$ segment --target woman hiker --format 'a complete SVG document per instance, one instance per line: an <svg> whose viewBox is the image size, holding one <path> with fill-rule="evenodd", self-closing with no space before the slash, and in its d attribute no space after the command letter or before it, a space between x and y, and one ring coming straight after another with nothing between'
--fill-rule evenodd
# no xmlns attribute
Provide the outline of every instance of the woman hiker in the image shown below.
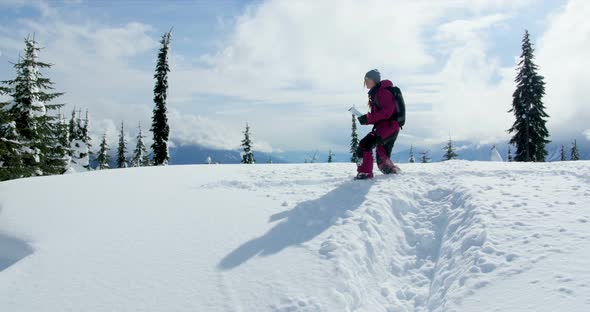
<svg viewBox="0 0 590 312"><path fill-rule="evenodd" d="M357 150L358 162L357 175L355 179L369 179L373 178L373 154L372 150L376 147L377 162L378 167L382 173L387 174L397 173L399 169L390 159L392 150L400 130L400 124L394 117L398 110L395 98L390 88L394 86L390 80L381 80L379 70L375 69L366 73L364 80L364 85L369 89L368 96L369 99L368 104L370 112L357 118L361 125L373 125L372 131L360 141Z"/></svg>

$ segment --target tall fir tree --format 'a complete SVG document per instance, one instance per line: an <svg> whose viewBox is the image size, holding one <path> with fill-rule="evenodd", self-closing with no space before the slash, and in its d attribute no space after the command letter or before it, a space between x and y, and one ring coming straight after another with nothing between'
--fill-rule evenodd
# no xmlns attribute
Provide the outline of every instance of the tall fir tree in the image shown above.
<svg viewBox="0 0 590 312"><path fill-rule="evenodd" d="M28 173L24 165L22 153L23 144L19 141L20 137L16 128L16 116L14 116L14 110L12 110L13 102L0 102L0 181L20 178L24 176ZM0 96L8 96L12 93L13 88L7 85L7 81L0 81Z"/></svg>
<svg viewBox="0 0 590 312"><path fill-rule="evenodd" d="M136 144L131 161L131 167L141 167L150 165L149 154L143 140L145 138L142 131L141 124L139 124L138 129L138 134L136 140Z"/></svg>
<svg viewBox="0 0 590 312"><path fill-rule="evenodd" d="M2 81L3 86L1 92L11 97L12 101L3 106L4 116L10 119L3 125L4 133L8 132L13 149L18 146L17 154L7 153L1 157L7 165L17 167L7 167L7 171L14 170L14 174L7 174L12 177L24 177L40 175L62 174L66 166L65 161L68 152L60 143L60 117L57 111L63 104L48 104L64 93L52 92L54 84L39 71L44 68L49 68L53 65L39 61L38 54L40 50L34 38L27 37L25 41L25 54L14 66L16 73L16 79Z"/></svg>
<svg viewBox="0 0 590 312"><path fill-rule="evenodd" d="M327 159L328 163L332 163L333 162L333 158L334 154L333 154L332 150L329 150L328 161Z"/></svg>
<svg viewBox="0 0 590 312"><path fill-rule="evenodd" d="M566 158L566 154L564 145L562 143L560 150L560 161L564 161L568 160Z"/></svg>
<svg viewBox="0 0 590 312"><path fill-rule="evenodd" d="M420 152L420 159L421 163L428 163L432 160L431 159L429 156L429 151L422 151L424 152Z"/></svg>
<svg viewBox="0 0 590 312"><path fill-rule="evenodd" d="M21 145L18 141L18 137L13 116L6 109L9 103L0 102L0 181L18 178L24 176L24 170L21 157ZM3 92L0 89L0 96Z"/></svg>
<svg viewBox="0 0 590 312"><path fill-rule="evenodd" d="M83 164L82 164L84 168L89 170L90 168L90 159L92 155L91 147L92 149L91 138L89 133L90 121L89 112L90 111L86 110L85 115L85 119L83 120L82 131L82 141L85 145L85 149L86 153L85 154L81 154L81 156L83 156L85 160Z"/></svg>
<svg viewBox="0 0 590 312"><path fill-rule="evenodd" d="M127 143L125 137L124 126L124 122L121 122L121 127L119 135L119 140L117 152L117 168L126 168L128 167L127 156L126 157L127 149Z"/></svg>
<svg viewBox="0 0 590 312"><path fill-rule="evenodd" d="M534 57L534 51L530 38L529 32L525 30L525 34L522 41L522 53L520 61L517 68L518 72L516 79L517 87L513 95L513 99L512 108L508 111L513 113L515 117L515 122L508 132L514 134L509 143L516 145L516 153L514 157L514 161L525 161L544 162L547 155L546 144L550 142L548 139L549 133L546 127L546 120L549 116L546 114L544 105L542 99L545 94L545 88L544 77L537 73L538 67L533 61Z"/></svg>
<svg viewBox="0 0 590 312"><path fill-rule="evenodd" d="M90 149L91 148L88 130L89 123L87 111L85 120L81 120L81 110L74 109L69 123L69 133L71 156L70 167L72 167L76 170L90 170L90 158L91 154Z"/></svg>
<svg viewBox="0 0 590 312"><path fill-rule="evenodd" d="M254 164L255 160L252 148L252 142L250 136L250 128L248 123L247 122L246 127L246 128L244 132L244 138L241 145L243 148L243 152L242 159L241 163L246 164Z"/></svg>
<svg viewBox="0 0 590 312"><path fill-rule="evenodd" d="M409 155L409 163L415 163L415 158L414 154L413 145L411 145Z"/></svg>
<svg viewBox="0 0 590 312"><path fill-rule="evenodd" d="M455 147L454 149L453 143L451 138L449 138L449 140L447 144L443 149L445 152L445 153L442 160L445 161L457 159L459 155L455 152Z"/></svg>
<svg viewBox="0 0 590 312"><path fill-rule="evenodd" d="M70 150L69 145L62 141L67 134L62 132L67 130L67 122L63 121L62 125L62 119L58 111L55 116L51 116L44 125L48 135L44 137L47 142L45 143L48 148L45 154L45 165L43 170L45 175L56 174L63 174L68 170L69 166L70 156L69 158Z"/></svg>
<svg viewBox="0 0 590 312"><path fill-rule="evenodd" d="M68 171L70 168L71 159L72 155L72 151L70 146L70 142L69 127L65 117L60 112L59 114L60 118L58 128L59 126L59 143L62 149L63 148L65 152L63 156L64 158L64 171Z"/></svg>
<svg viewBox="0 0 590 312"><path fill-rule="evenodd" d="M69 133L69 137L70 141L74 141L74 140L77 136L77 132L79 128L76 126L79 124L78 121L79 117L78 117L76 108L74 108L72 112L70 120L68 125L69 125L68 131Z"/></svg>
<svg viewBox="0 0 590 312"><path fill-rule="evenodd" d="M351 162L356 163L359 161L357 153L358 143L359 145L359 140L357 130L356 118L355 115L352 115L352 131L351 135L350 152L352 156L351 157Z"/></svg>
<svg viewBox="0 0 590 312"><path fill-rule="evenodd" d="M110 149L108 145L106 137L106 133L105 133L99 146L100 146L97 156L96 160L98 164L98 165L97 169L101 170L110 169L110 158L109 151Z"/></svg>
<svg viewBox="0 0 590 312"><path fill-rule="evenodd" d="M576 161L580 160L579 149L578 151L577 142L575 139L572 144L572 145L570 153L570 158L572 161Z"/></svg>
<svg viewBox="0 0 590 312"><path fill-rule="evenodd" d="M167 165L169 161L168 141L169 137L169 127L167 113L167 107L166 103L168 86L168 73L170 70L168 63L168 56L171 37L171 31L164 33L160 42L161 46L159 53L154 78L156 81L154 89L154 100L155 106L153 112L151 132L153 132L153 142L151 146L153 153L153 161L154 165Z"/></svg>

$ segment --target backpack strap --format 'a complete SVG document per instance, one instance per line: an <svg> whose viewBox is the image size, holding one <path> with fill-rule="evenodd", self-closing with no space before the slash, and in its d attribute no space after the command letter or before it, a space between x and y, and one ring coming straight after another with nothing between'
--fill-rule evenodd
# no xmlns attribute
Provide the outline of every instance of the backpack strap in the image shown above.
<svg viewBox="0 0 590 312"><path fill-rule="evenodd" d="M377 107L377 109L381 110L382 107L381 106L377 99L378 98L374 95L372 96L372 100L373 104Z"/></svg>
<svg viewBox="0 0 590 312"><path fill-rule="evenodd" d="M392 95L395 102L396 107L396 111L393 113L389 119L392 120L396 120L399 115L400 110L399 105L395 92L395 87L388 87L387 89Z"/></svg>
<svg viewBox="0 0 590 312"><path fill-rule="evenodd" d="M382 83L378 83L376 86L369 90L368 94L369 98L369 101L376 106L379 110L382 108L380 104L377 99L376 94L380 88L381 84Z"/></svg>
<svg viewBox="0 0 590 312"><path fill-rule="evenodd" d="M403 98L403 96L399 87L388 87L388 89L392 94L395 100L396 104L396 111L390 118L390 120L394 120L397 121L402 129L405 124L405 102Z"/></svg>

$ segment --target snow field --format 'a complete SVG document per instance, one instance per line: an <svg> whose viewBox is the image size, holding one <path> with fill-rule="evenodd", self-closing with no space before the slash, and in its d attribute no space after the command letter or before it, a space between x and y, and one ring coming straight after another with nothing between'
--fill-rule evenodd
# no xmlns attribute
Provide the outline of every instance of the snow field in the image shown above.
<svg viewBox="0 0 590 312"><path fill-rule="evenodd" d="M587 260L590 254L590 162L531 164L453 161L444 163L402 165L403 174L395 176L377 176L373 181L352 181L354 164L176 166L114 170L21 180L0 184L0 311L58 311L69 310L102 311L196 311L559 311L587 311L590 304L590 271Z"/></svg>

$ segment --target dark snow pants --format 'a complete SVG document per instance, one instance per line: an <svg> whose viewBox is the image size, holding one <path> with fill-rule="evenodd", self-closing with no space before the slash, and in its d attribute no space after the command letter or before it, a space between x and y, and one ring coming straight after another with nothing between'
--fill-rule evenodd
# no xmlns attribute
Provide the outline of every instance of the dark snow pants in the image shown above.
<svg viewBox="0 0 590 312"><path fill-rule="evenodd" d="M390 159L394 145L399 133L399 131L384 140L374 132L371 132L360 141L356 152L359 160L357 172L372 174L373 160L372 151L376 146L377 163L380 170L389 169L388 172L394 166Z"/></svg>

